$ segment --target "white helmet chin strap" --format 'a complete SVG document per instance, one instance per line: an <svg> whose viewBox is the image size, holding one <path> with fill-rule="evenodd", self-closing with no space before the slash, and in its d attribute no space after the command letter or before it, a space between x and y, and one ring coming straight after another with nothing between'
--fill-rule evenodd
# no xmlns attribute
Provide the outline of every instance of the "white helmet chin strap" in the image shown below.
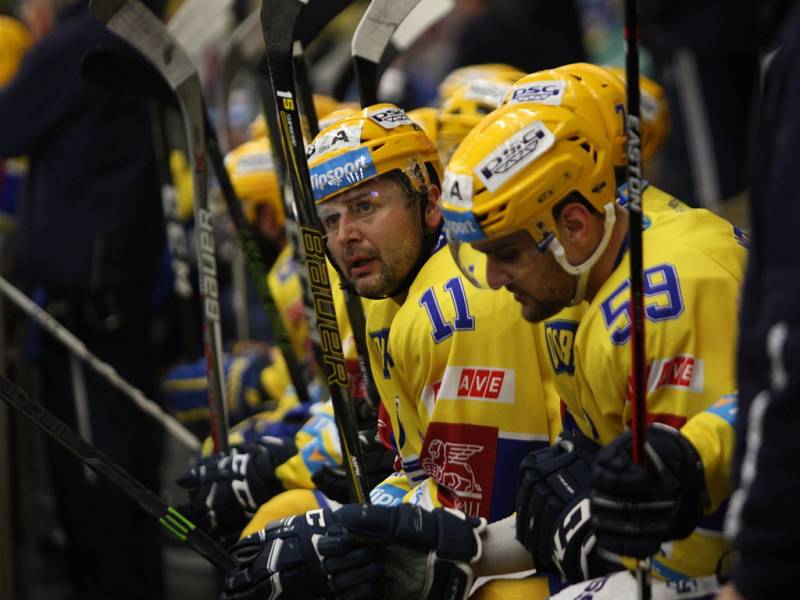
<svg viewBox="0 0 800 600"><path fill-rule="evenodd" d="M592 268L600 258L609 243L616 220L615 204L611 202L604 206L605 215L603 236L598 245L590 257L579 265L572 265L568 261L563 247L555 235L549 245L549 248L559 265L569 274L577 277L575 293L569 305L573 306L578 304L584 299L589 274Z"/></svg>

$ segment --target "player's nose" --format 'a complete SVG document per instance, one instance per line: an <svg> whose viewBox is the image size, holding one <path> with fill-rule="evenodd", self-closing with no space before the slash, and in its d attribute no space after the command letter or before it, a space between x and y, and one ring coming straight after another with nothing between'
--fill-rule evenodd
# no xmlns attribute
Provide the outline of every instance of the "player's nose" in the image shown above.
<svg viewBox="0 0 800 600"><path fill-rule="evenodd" d="M497 259L493 259L491 255L487 255L486 272L486 279L489 286L494 290L500 289L512 281L514 279L511 275L502 265Z"/></svg>

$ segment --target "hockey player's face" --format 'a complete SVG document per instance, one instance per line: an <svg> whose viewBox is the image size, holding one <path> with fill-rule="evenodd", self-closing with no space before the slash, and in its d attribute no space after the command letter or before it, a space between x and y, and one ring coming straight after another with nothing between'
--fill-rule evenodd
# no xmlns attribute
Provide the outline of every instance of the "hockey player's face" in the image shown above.
<svg viewBox="0 0 800 600"><path fill-rule="evenodd" d="M514 299L521 304L523 317L530 322L539 322L554 315L568 305L574 293L575 287L575 278L567 274L558 264L550 252L541 252L533 239L527 231L520 231L497 239L473 244L475 248L487 256L486 274L487 282L494 289L506 288L514 295Z"/></svg>
<svg viewBox="0 0 800 600"><path fill-rule="evenodd" d="M339 268L360 296L377 298L384 297L396 289L416 262L422 242L422 230L419 220L418 200L410 198L394 177L376 177L319 206L318 212L327 237L327 244Z"/></svg>

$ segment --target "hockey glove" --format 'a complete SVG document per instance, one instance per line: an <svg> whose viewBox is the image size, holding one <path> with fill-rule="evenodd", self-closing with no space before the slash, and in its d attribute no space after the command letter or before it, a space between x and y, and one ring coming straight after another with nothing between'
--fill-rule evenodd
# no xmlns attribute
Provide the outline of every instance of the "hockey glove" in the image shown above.
<svg viewBox="0 0 800 600"><path fill-rule="evenodd" d="M376 437L377 429L369 431L360 431L359 438L366 471L370 488L376 486L394 472L394 466L395 455L384 446ZM317 489L328 497L342 504L352 502L350 489L345 470L341 465L334 466L325 465L313 474L312 479Z"/></svg>
<svg viewBox="0 0 800 600"><path fill-rule="evenodd" d="M565 431L553 446L530 453L521 463L517 501L517 539L531 552L537 570L543 572L560 572L568 582L577 582L604 575L621 568L600 556L590 523L589 492L593 460L601 447L579 432Z"/></svg>
<svg viewBox="0 0 800 600"><path fill-rule="evenodd" d="M375 560L379 554L376 549L353 543L350 548L347 567L338 574L328 575L322 568L319 546L327 529L334 527L338 520L337 514L329 509L320 509L271 523L267 528L246 538L231 548L237 567L226 575L220 600L298 600L324 598L335 598L345 600L371 600L384 598L382 568Z"/></svg>
<svg viewBox="0 0 800 600"><path fill-rule="evenodd" d="M338 524L328 528L328 535L319 541L319 551L324 556L323 569L331 577L331 587L339 592L339 585L345 585L352 589L352 580L365 574L363 567L354 569L353 565L364 565L364 544L377 544L382 558L383 571L374 573L375 577L385 576L386 599L436 600L442 598L455 600L467 598L472 586L473 576L471 565L480 558L482 551L481 534L486 527L486 520L467 517L458 511L440 508L428 511L414 505L404 504L395 507L349 504L335 512ZM380 589L380 583L375 579L374 589Z"/></svg>
<svg viewBox="0 0 800 600"><path fill-rule="evenodd" d="M701 460L691 443L674 428L656 422L648 429L646 449L647 467L634 464L632 458L632 433L625 432L600 451L595 462L591 498L592 521L600 544L612 552L626 556L645 558L656 553L664 541L686 538L694 529L703 512L707 497Z"/></svg>
<svg viewBox="0 0 800 600"><path fill-rule="evenodd" d="M189 468L176 482L189 491L190 502L179 510L204 531L223 541L234 541L260 505L283 490L283 486L274 474L275 468L294 454L296 450L293 444L272 438L263 438L257 443L244 444L232 447L229 454L218 453Z"/></svg>

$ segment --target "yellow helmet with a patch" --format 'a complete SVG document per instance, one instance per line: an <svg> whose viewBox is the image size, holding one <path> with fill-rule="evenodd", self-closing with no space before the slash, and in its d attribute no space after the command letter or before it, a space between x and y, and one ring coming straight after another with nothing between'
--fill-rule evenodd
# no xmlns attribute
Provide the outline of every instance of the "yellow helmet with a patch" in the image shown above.
<svg viewBox="0 0 800 600"><path fill-rule="evenodd" d="M322 131L306 149L314 198L318 204L340 193L374 177L395 171L402 173L414 192L421 192L428 189L432 172L440 179L442 170L437 150L421 128L401 109L391 104L384 103L367 107L356 114L340 120Z"/></svg>
<svg viewBox="0 0 800 600"><path fill-rule="evenodd" d="M525 72L511 65L499 63L487 63L466 66L458 68L454 70L446 76L439 86L438 91L439 97L442 102L446 101L449 97L465 84L474 79L488 79L501 80L511 84L525 75Z"/></svg>
<svg viewBox="0 0 800 600"><path fill-rule="evenodd" d="M488 114L500 106L511 89L510 83L501 79L479 78L467 82L457 90L443 103L438 116L438 135L436 143L444 163L448 162L456 148L471 130L476 125Z"/></svg>
<svg viewBox="0 0 800 600"><path fill-rule="evenodd" d="M564 270L571 274L585 276L607 245L615 220L615 193L614 170L610 158L612 149L601 123L588 121L565 107L531 103L504 104L473 129L454 154L445 173L441 209L452 248L458 263L460 247L472 242L500 237L522 230L528 231L542 252L550 251ZM554 208L568 197L581 198L605 217L605 232L601 243L589 259L579 265L570 264L558 239ZM461 269L479 286L482 282Z"/></svg>
<svg viewBox="0 0 800 600"><path fill-rule="evenodd" d="M0 15L0 87L6 84L16 73L24 55L33 44L33 39L27 28L17 19L7 16Z"/></svg>
<svg viewBox="0 0 800 600"><path fill-rule="evenodd" d="M605 98L599 98L592 85L598 82L594 77L591 85L586 82L587 78L566 70L552 69L528 74L514 84L506 99L509 104L527 103L557 106L561 106L574 112L586 120L601 125L609 140L620 146L612 151L614 167L624 166L626 162L624 151L624 131L622 123L623 114L621 105L613 104Z"/></svg>
<svg viewBox="0 0 800 600"><path fill-rule="evenodd" d="M670 128L669 107L664 88L655 81L644 75L640 75L640 101L641 123L641 146L643 159L648 160L657 153L667 136ZM624 69L617 67L606 67L625 84L626 78Z"/></svg>
<svg viewBox="0 0 800 600"><path fill-rule="evenodd" d="M244 215L249 223L253 226L257 221L258 206L269 205L273 210L276 216L276 226L283 226L285 214L270 144L264 136L262 138L246 142L228 153L225 159L225 165L228 171L232 184L237 196L242 203Z"/></svg>

